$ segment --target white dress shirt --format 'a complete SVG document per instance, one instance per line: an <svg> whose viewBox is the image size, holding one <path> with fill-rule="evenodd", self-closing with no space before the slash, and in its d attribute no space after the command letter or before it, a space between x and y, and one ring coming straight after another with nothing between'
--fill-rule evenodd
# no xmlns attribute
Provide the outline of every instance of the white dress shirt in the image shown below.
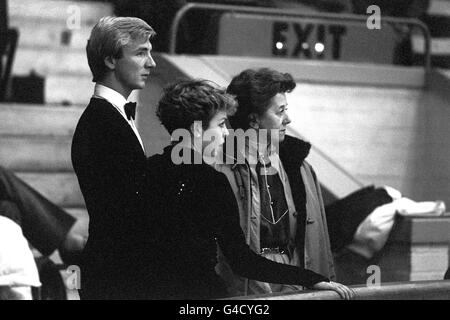
<svg viewBox="0 0 450 320"><path fill-rule="evenodd" d="M124 108L125 104L128 102L123 95L112 89L103 85L97 83L95 86L94 93L93 97L102 99L106 100L115 107L116 110L121 114L124 119L132 129L141 145L142 149L145 151L144 145L133 119L128 120Z"/></svg>

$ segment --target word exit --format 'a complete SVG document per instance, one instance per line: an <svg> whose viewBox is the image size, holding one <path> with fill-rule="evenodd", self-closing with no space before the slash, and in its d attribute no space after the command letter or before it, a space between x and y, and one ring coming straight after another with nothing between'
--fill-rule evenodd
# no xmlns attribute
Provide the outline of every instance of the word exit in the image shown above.
<svg viewBox="0 0 450 320"><path fill-rule="evenodd" d="M276 56L293 57L303 57L309 59L324 59L326 52L334 60L339 60L341 56L342 38L347 32L346 26L330 25L306 23L305 24L274 21L272 25L272 55Z"/></svg>

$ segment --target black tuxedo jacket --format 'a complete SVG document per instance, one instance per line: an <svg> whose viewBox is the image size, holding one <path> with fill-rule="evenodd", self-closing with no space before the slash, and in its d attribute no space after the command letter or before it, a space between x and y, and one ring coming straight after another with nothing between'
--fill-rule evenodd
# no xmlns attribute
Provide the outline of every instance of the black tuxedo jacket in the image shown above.
<svg viewBox="0 0 450 320"><path fill-rule="evenodd" d="M146 156L137 138L128 123L110 103L102 99L92 98L77 124L72 143L72 161L86 205L89 216L89 238L84 251L81 268L81 298L106 299L139 298L139 294L146 290L145 285L141 280L145 271L145 260L143 256L148 248L146 244L147 222L144 207L143 190L145 178Z"/></svg>

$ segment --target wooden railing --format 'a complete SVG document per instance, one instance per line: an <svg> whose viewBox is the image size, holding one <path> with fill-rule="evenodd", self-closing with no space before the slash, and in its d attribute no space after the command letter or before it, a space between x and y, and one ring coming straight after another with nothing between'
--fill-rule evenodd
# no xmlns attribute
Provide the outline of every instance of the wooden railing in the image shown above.
<svg viewBox="0 0 450 320"><path fill-rule="evenodd" d="M384 283L378 286L350 286L356 293L355 300L450 300L450 280L439 280L435 281L398 282L394 283ZM301 291L297 293L263 295L232 298L242 300L340 300L339 295L333 291Z"/></svg>

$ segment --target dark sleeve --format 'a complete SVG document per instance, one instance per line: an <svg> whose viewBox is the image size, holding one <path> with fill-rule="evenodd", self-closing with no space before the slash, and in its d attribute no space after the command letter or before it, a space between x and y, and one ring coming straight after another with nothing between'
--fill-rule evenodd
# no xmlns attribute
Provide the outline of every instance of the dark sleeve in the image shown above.
<svg viewBox="0 0 450 320"><path fill-rule="evenodd" d="M132 138L137 140L132 142L128 137L123 134L123 128L118 126L111 126L107 127L103 127L104 131L97 134L105 134L102 142L98 146L98 167L103 168L106 179L116 183L120 192L130 193L142 190L145 176L145 171L146 159L144 155L140 156L132 147L132 143L138 141L133 135ZM126 190L126 186L132 186L134 190ZM110 189L116 187L116 185L109 185Z"/></svg>
<svg viewBox="0 0 450 320"><path fill-rule="evenodd" d="M223 174L218 174L214 187L209 188L210 194L207 199L216 199L216 201L207 201L210 205L209 212L214 214L214 227L219 245L235 273L248 278L264 282L285 284L300 285L311 287L315 284L322 281L330 281L326 277L306 269L274 262L262 257L253 252L246 243L244 235L239 223L239 213L236 201L227 179Z"/></svg>

